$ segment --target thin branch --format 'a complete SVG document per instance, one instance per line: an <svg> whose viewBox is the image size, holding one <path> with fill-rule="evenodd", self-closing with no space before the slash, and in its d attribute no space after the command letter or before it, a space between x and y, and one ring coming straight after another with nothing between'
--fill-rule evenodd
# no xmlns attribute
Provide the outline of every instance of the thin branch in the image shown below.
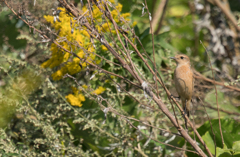
<svg viewBox="0 0 240 157"><path fill-rule="evenodd" d="M240 113L227 111L228 110L220 109L219 107L219 111L226 113L229 115L233 115L240 116ZM212 106L207 102L205 102L209 105L205 105L206 107L214 110L218 111L218 109Z"/></svg>
<svg viewBox="0 0 240 157"><path fill-rule="evenodd" d="M224 87L235 91L240 92L240 89L235 87L224 85L225 84L211 79L207 78L198 72L194 70L194 75L195 73L194 77L197 79L201 79L205 81L209 82L215 85L219 85ZM212 68L211 69L212 71Z"/></svg>

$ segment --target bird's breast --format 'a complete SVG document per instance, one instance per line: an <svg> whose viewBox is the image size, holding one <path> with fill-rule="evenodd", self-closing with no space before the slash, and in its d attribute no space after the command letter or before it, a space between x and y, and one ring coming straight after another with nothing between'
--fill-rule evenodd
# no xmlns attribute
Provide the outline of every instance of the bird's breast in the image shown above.
<svg viewBox="0 0 240 157"><path fill-rule="evenodd" d="M178 92L179 96L186 98L188 98L192 96L193 88L193 73L189 65L181 65L183 66L178 66L175 71L175 75L174 79L177 92Z"/></svg>

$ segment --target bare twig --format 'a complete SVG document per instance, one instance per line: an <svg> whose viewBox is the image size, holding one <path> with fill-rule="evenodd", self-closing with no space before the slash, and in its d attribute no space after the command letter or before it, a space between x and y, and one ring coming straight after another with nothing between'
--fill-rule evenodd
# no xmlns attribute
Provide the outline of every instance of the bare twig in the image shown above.
<svg viewBox="0 0 240 157"><path fill-rule="evenodd" d="M224 87L235 91L240 92L240 89L235 87L224 85L225 84L220 82L204 77L203 75L196 71L194 71L194 75L195 73L194 77L198 79L201 79L205 81L210 82L215 85L219 85Z"/></svg>
<svg viewBox="0 0 240 157"><path fill-rule="evenodd" d="M219 111L223 112L229 114L229 115L233 115L240 116L240 113L227 111L228 110L221 109L219 108ZM205 105L205 107L215 110L217 110L218 112L218 108L216 108L212 106L208 103L206 102L208 105Z"/></svg>

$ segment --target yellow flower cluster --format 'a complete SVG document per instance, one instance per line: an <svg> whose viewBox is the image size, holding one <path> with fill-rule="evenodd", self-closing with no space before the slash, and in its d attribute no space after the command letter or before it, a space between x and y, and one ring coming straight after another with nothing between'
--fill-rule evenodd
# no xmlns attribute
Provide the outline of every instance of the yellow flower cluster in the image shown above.
<svg viewBox="0 0 240 157"><path fill-rule="evenodd" d="M66 96L65 97L69 103L73 106L76 106L81 107L82 106L82 102L85 101L85 97L81 94L79 94L79 92L77 88L73 87L72 88L74 94L70 94Z"/></svg>
<svg viewBox="0 0 240 157"><path fill-rule="evenodd" d="M93 62L98 64L102 61L100 59L96 59L96 57L93 52L97 53L90 41L90 36L86 30L83 30L86 28L79 29L78 25L75 19L68 14L64 8L57 8L61 11L59 15L59 20L54 20L54 16L47 15L43 17L48 21L51 25L56 31L59 31L59 33L56 41L64 48L77 54L79 58L76 57L70 58L71 54L68 53L59 48L53 43L50 49L52 53L51 58L45 62L41 66L44 68L52 68L57 67L61 65L61 68L52 74L53 80L58 80L62 79L64 75L68 73L68 74L72 75L79 72L87 66L86 62L82 63L80 58L89 62ZM96 27L99 32L109 32L116 33L112 24L107 20L103 20L101 12L96 5L93 5L93 13L92 13L95 23L97 23ZM130 21L129 16L130 18L130 13L119 14L122 10L122 4L118 3L115 10L112 10L111 13L115 21L120 25L125 24L119 19L123 17L126 21ZM77 106L81 107L82 106L81 102L85 101L85 97L81 94L78 94L78 91L75 91L74 94L69 94L66 98L73 106ZM89 12L86 6L82 8L82 12L87 16L84 17L90 17L86 19L91 23L91 17ZM100 87L93 92L95 94L100 94L104 92L106 88ZM76 46L76 42L83 48L88 51L88 55L86 55L86 51L84 51ZM100 48L103 52L108 50L105 46L101 46ZM113 4L116 2L113 0L108 0ZM78 64L81 63L81 66Z"/></svg>
<svg viewBox="0 0 240 157"><path fill-rule="evenodd" d="M98 95L103 93L106 89L104 87L100 86L101 87L97 87L99 88L95 90L91 93L94 94Z"/></svg>
<svg viewBox="0 0 240 157"><path fill-rule="evenodd" d="M85 54L83 50L82 49L78 49L74 44L70 44L69 42L73 43L77 42L80 46L87 50L90 55L88 55L87 60L87 61L91 62L95 60L95 56L92 52L96 51L95 50L92 45L90 41L90 36L86 30L80 30L80 31L76 29L71 27L70 23L74 24L76 21L66 13L66 10L62 8L58 8L58 10L61 10L59 17L60 22L58 21L54 21L54 17L48 15L43 17L47 20L47 22L51 23L53 28L58 31L60 31L57 40L61 40L63 41L58 43L64 48L70 51L75 50L75 52L80 58L84 58ZM42 67L46 68L48 67L53 68L60 65L61 64L66 62L67 63L62 66L61 69L52 74L53 81L54 80L59 80L67 73L71 74L72 75L77 73L81 71L81 67L79 66L80 60L80 59L75 57L72 61L71 61L67 62L70 57L70 54L61 50L53 43L50 50L51 50L52 54L51 58L42 64ZM82 63L82 68L84 68L88 65L86 63ZM65 41L69 41L68 43Z"/></svg>

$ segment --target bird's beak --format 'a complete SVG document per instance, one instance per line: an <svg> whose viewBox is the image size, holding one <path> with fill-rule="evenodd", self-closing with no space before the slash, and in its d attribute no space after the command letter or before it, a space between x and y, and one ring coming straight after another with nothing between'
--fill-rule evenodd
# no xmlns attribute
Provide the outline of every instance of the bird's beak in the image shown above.
<svg viewBox="0 0 240 157"><path fill-rule="evenodd" d="M174 57L170 57L170 59L175 59L173 60L177 59Z"/></svg>

